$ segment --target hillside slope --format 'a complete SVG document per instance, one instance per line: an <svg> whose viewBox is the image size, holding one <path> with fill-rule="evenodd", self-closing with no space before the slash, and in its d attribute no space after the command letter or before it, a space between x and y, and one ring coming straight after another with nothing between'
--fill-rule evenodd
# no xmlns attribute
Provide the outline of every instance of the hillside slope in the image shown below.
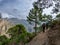
<svg viewBox="0 0 60 45"><path fill-rule="evenodd" d="M48 36L47 34L49 41L49 43L48 41L49 45L60 45L60 25L56 25L56 26L48 31Z"/></svg>
<svg viewBox="0 0 60 45"><path fill-rule="evenodd" d="M60 25L56 25L56 26L52 28L44 33L42 32L35 37L32 41L27 44L30 45L60 45Z"/></svg>
<svg viewBox="0 0 60 45"><path fill-rule="evenodd" d="M28 45L44 45L44 44L48 45L47 41L48 41L47 33L46 32L44 33L42 32L38 34Z"/></svg>

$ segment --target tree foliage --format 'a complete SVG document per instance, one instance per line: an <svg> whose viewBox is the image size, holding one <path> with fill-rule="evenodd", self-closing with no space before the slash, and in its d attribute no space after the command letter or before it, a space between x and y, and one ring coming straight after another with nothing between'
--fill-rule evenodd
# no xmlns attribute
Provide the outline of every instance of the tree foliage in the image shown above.
<svg viewBox="0 0 60 45"><path fill-rule="evenodd" d="M46 14L45 15L42 15L42 13L44 8L48 8L51 4L47 5L48 3L47 2L50 2L47 0L47 2L43 0L38 0L38 1L33 3L33 8L30 10L29 15L27 17L28 22L31 24L33 22L35 24L34 29L35 29L35 33L37 33L38 27L37 25L40 25L41 22L44 21L46 22L46 21L52 21L52 16L51 15L46 15ZM48 6L46 7L46 5Z"/></svg>
<svg viewBox="0 0 60 45"><path fill-rule="evenodd" d="M19 35L22 33L25 33L26 31L25 27L21 24L19 25L17 25L13 27L8 30L9 35L11 35L11 37Z"/></svg>
<svg viewBox="0 0 60 45"><path fill-rule="evenodd" d="M34 8L31 9L27 18L28 21L31 25L32 21L35 25L34 27L35 31L35 35L37 31L37 26L39 22L40 19L41 21L42 15L42 9L37 6L38 4L38 2L34 2L33 5Z"/></svg>
<svg viewBox="0 0 60 45"><path fill-rule="evenodd" d="M56 17L56 18L60 18L60 14L59 13Z"/></svg>
<svg viewBox="0 0 60 45"><path fill-rule="evenodd" d="M32 39L33 37L34 36L30 37L32 35L31 33L28 33L24 26L22 24L18 24L20 25L17 25L13 27L10 28L7 33L11 36L10 43L12 43L13 41L13 43L18 45L21 41L23 45L24 44L25 45L26 42L27 44L30 40L30 38Z"/></svg>
<svg viewBox="0 0 60 45"><path fill-rule="evenodd" d="M4 35L2 36L0 36L0 45L8 45L9 41L9 39Z"/></svg>
<svg viewBox="0 0 60 45"><path fill-rule="evenodd" d="M52 17L53 16L44 14L42 17L42 21L46 21L44 22L48 21L52 21Z"/></svg>

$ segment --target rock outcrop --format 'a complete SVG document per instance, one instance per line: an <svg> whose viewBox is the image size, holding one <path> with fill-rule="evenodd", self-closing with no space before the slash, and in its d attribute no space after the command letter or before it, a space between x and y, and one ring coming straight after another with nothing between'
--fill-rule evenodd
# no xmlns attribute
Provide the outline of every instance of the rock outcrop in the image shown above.
<svg viewBox="0 0 60 45"><path fill-rule="evenodd" d="M9 37L9 35L5 33L7 32L9 28L13 26L14 25L7 20L5 19L0 19L0 35L7 35L5 36Z"/></svg>

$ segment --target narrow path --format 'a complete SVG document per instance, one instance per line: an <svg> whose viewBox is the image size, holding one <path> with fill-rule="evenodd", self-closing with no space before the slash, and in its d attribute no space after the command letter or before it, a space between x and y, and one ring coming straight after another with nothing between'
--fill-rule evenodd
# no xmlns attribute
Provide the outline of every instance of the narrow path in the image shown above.
<svg viewBox="0 0 60 45"><path fill-rule="evenodd" d="M28 45L42 45L46 44L47 45L47 39L48 41L47 34L47 29L46 32L42 33L44 32L39 33Z"/></svg>

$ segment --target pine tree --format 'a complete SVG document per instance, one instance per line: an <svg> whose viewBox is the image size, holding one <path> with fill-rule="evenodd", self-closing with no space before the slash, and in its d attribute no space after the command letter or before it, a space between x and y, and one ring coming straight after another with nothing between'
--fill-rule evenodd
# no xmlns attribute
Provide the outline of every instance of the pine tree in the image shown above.
<svg viewBox="0 0 60 45"><path fill-rule="evenodd" d="M36 0L38 1L33 3L33 7L30 11L28 16L27 19L30 24L32 24L32 21L35 25L34 28L35 26L34 30L35 28L35 34L36 34L38 29L36 28L38 28L37 25L40 25L41 20L42 22L43 17L42 13L44 8L48 8L53 5L50 4L52 3L48 4L48 0L47 1L47 2L43 0ZM49 15L48 17L50 18ZM46 18L46 17L45 16L45 18Z"/></svg>
<svg viewBox="0 0 60 45"><path fill-rule="evenodd" d="M34 8L31 9L27 18L28 21L31 25L32 22L36 25L34 26L35 32L36 35L38 28L37 30L37 26L39 22L39 20L41 20L42 13L42 9L40 8L38 8L37 4L38 6L38 2L34 2L33 5Z"/></svg>

